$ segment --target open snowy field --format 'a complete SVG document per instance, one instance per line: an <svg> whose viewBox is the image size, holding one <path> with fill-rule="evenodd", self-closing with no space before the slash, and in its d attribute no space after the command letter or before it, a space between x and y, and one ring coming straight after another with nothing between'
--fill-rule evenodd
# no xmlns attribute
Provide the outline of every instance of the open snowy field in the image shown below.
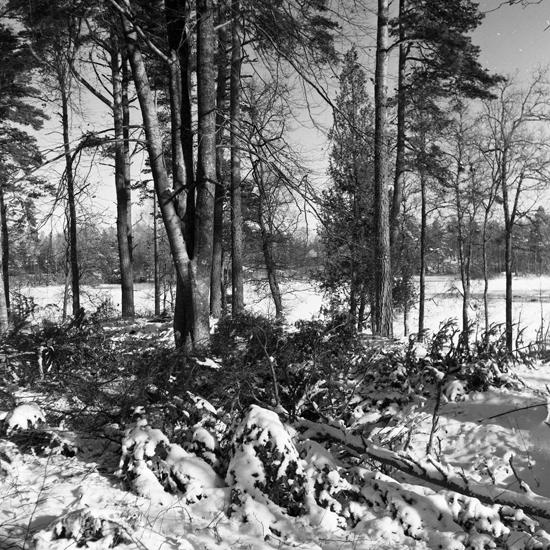
<svg viewBox="0 0 550 550"><path fill-rule="evenodd" d="M546 335L550 326L550 277L525 276L527 277L515 277L513 281L513 319L516 329L523 330L523 338L525 342L536 340L539 334ZM447 276L428 276L427 281L427 295L425 315L425 326L435 332L442 322L451 319L457 319L460 327L462 315L461 286L459 279ZM505 279L503 275L489 280L489 315L491 324L503 324L505 320ZM470 311L470 320L477 323L483 329L484 320L483 301L483 281L475 279L472 283L472 297ZM409 320L410 331L414 332L418 325L418 309L414 308L411 312ZM395 320L395 336L403 335L402 317L398 314Z"/></svg>
<svg viewBox="0 0 550 550"><path fill-rule="evenodd" d="M541 333L545 337L550 326L550 277L516 277L513 283L514 305L514 322L523 332L524 341L534 341ZM427 294L425 324L428 329L436 332L442 322L451 319L461 320L461 307L460 282L455 278L448 276L428 276L427 281ZM284 304L288 323L292 324L299 319L309 319L318 315L323 302L322 297L311 281L297 281L283 284ZM42 287L21 287L18 291L28 296L32 296L40 308L35 315L37 319L45 317L59 318L63 299L63 287L58 286ZM82 290L82 304L88 310L93 312L102 304L109 304L115 313L120 310L120 286L103 284L94 287L84 286ZM504 323L504 311L505 282L504 275L490 280L489 292L490 323ZM245 297L247 305L251 310L274 316L274 308L267 289L260 290L247 284ZM135 284L136 311L141 315L151 315L154 310L154 292L152 283ZM473 296L469 318L483 326L482 280L473 281ZM409 319L409 331L414 332L418 325L418 308L412 308ZM403 333L403 320L401 314L397 314L395 320L395 336L400 337Z"/></svg>

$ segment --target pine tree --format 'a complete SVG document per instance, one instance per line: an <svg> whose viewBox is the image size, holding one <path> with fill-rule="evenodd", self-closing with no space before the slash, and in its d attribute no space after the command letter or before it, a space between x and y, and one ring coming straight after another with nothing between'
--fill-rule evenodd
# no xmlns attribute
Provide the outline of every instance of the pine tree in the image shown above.
<svg viewBox="0 0 550 550"><path fill-rule="evenodd" d="M2 253L0 261L3 283L0 287L0 334L8 329L9 295L9 264L8 201L10 195L17 197L19 207L10 210L25 212L20 221L33 225L33 200L40 194L43 182L31 174L42 162L35 138L29 135L21 126L29 126L35 129L41 128L45 115L42 110L30 104L29 99L39 95L39 91L32 84L31 74L36 62L30 51L23 46L13 31L5 25L0 24L0 48L2 52L2 64L0 68L0 210L1 244Z"/></svg>
<svg viewBox="0 0 550 550"><path fill-rule="evenodd" d="M323 195L321 239L325 250L324 265L319 277L322 286L336 303L343 298L352 324L356 327L361 328L371 307L374 292L372 266L375 245L373 234L374 223L372 203L373 197L373 175L372 164L374 156L372 135L374 110L366 91L366 74L359 64L357 50L351 50L345 56L340 81L340 91L336 99L333 127L329 136L332 144L329 169L332 185Z"/></svg>

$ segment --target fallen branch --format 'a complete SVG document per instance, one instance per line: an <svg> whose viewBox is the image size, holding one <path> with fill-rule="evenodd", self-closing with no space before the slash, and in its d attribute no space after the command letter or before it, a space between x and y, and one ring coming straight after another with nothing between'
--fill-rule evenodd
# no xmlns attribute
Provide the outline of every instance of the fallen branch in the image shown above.
<svg viewBox="0 0 550 550"><path fill-rule="evenodd" d="M529 490L524 494L499 487L494 484L480 482L469 479L460 471L447 465L442 464L430 455L420 458L416 457L409 453L402 453L383 448L370 441L347 433L342 428L320 424L305 420L299 420L298 427L306 428L305 437L314 438L316 434L322 438L330 437L336 439L348 448L354 455L365 456L378 462L395 468L407 474L427 482L463 495L476 498L481 502L488 505L497 504L514 508L521 508L526 513L546 519L550 519L550 499L539 495Z"/></svg>

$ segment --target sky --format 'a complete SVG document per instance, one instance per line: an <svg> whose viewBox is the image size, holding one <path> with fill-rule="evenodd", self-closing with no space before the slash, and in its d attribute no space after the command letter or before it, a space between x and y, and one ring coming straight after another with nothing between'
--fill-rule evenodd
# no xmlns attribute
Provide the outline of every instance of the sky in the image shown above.
<svg viewBox="0 0 550 550"><path fill-rule="evenodd" d="M550 63L550 0L541 0L537 3L525 6L518 4L510 6L500 6L503 0L486 0L479 3L481 11L486 14L482 24L473 35L473 42L481 48L480 62L489 70L506 74L512 74L518 70L520 79L526 78L534 67L542 63Z"/></svg>

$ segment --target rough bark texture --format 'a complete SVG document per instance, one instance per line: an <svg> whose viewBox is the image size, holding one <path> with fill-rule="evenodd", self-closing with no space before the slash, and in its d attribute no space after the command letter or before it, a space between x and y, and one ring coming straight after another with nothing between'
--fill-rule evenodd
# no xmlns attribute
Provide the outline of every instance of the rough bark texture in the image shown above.
<svg viewBox="0 0 550 550"><path fill-rule="evenodd" d="M77 229L76 208L75 189L73 165L73 157L70 149L69 108L68 85L65 79L62 76L59 81L61 96L62 118L62 130L64 147L65 165L65 176L67 188L67 218L69 239L69 259L71 278L72 302L72 313L75 317L80 309L80 295L78 255L77 246Z"/></svg>
<svg viewBox="0 0 550 550"><path fill-rule="evenodd" d="M427 184L423 168L420 172L421 199L420 242L420 265L419 288L419 302L418 307L419 311L418 320L418 338L422 342L424 329L426 292L426 258L427 236L427 192L426 188Z"/></svg>
<svg viewBox="0 0 550 550"><path fill-rule="evenodd" d="M187 76L188 52L185 48L187 37L185 28L186 16L185 2L181 0L167 0L165 12L169 51L168 69L171 131L172 175L174 189L178 196L174 201L181 223L188 256L192 257L194 245L194 170L192 158L189 164L187 147L192 149L192 132L190 144L187 140L189 134L184 127L191 124L190 114L185 111L190 108ZM176 345L180 347L191 342L186 342L186 335L190 333L187 326L195 324L186 305L193 300L193 296L185 296L185 292L192 292L191 286L178 280L176 287L176 299L174 313L174 329L176 337Z"/></svg>
<svg viewBox="0 0 550 550"><path fill-rule="evenodd" d="M3 283L0 287L0 336L6 333L9 329L9 323L8 306L7 308L5 289ZM0 254L0 267L4 268L3 267L3 262Z"/></svg>
<svg viewBox="0 0 550 550"><path fill-rule="evenodd" d="M9 269L9 262L10 254L8 233L7 212L4 195L4 184L0 181L0 230L1 252L1 260L2 267L1 271L2 277L3 294L5 303L6 315L9 320L10 315L10 299L9 294L10 290ZM1 330L1 323L0 325L0 332Z"/></svg>
<svg viewBox="0 0 550 550"><path fill-rule="evenodd" d="M212 0L197 0L198 29L197 50L198 133L198 152L195 247L192 264L197 306L195 313L195 331L198 344L206 343L209 337L210 289L213 249L213 233L214 201L216 174L216 106L215 65L216 35L214 28L214 14Z"/></svg>
<svg viewBox="0 0 550 550"><path fill-rule="evenodd" d="M389 53L389 0L378 0L378 23L375 80L375 122L374 197L376 232L375 289L374 333L378 335L388 337L393 335L392 279L391 266L389 214L388 181L387 106L387 77Z"/></svg>
<svg viewBox="0 0 550 550"><path fill-rule="evenodd" d="M214 214L213 255L211 283L211 300L210 307L212 317L219 318L222 312L222 272L223 250L223 218L225 189L223 167L224 155L225 113L227 105L227 91L228 65L226 52L228 40L227 28L224 24L226 15L224 7L226 3L222 2L219 8L221 25L218 31L218 68L216 106L217 110L216 117L216 180Z"/></svg>
<svg viewBox="0 0 550 550"><path fill-rule="evenodd" d="M160 299L161 295L160 288L160 276L159 253L159 240L157 204L156 194L154 194L153 201L153 244L154 266L154 312L156 317L161 315Z"/></svg>
<svg viewBox="0 0 550 550"><path fill-rule="evenodd" d="M122 17L128 49L128 56L141 109L151 167L152 174L164 224L167 234L173 259L179 280L188 290L191 286L190 269L190 262L182 231L181 221L173 199L172 189L168 176L164 159L162 137L160 130L155 103L147 75L136 32L127 18ZM192 293L189 289L185 294L186 301L185 310L189 312L191 320L196 307ZM175 339L185 341L196 336L192 323L187 323L184 328L185 334L178 335Z"/></svg>
<svg viewBox="0 0 550 550"><path fill-rule="evenodd" d="M408 45L403 42L399 45L398 80L397 113L396 163L390 222L390 243L393 250L396 245L399 232L399 219L403 198L403 189L405 169L405 128L406 106L405 74ZM406 8L406 0L400 0L399 7L400 16L404 13ZM402 42L404 40L404 33L403 24L400 23L399 32L399 37Z"/></svg>
<svg viewBox="0 0 550 550"><path fill-rule="evenodd" d="M230 91L231 164L231 224L232 246L232 315L239 315L244 309L243 244L242 224L240 146L240 118L241 96L240 81L242 61L242 55L239 20L240 6L239 1L233 1L232 6L233 13Z"/></svg>
<svg viewBox="0 0 550 550"><path fill-rule="evenodd" d="M281 321L284 316L284 311L281 291L277 274L273 251L273 236L269 226L269 213L265 207L266 191L262 182L263 176L261 172L257 177L259 185L259 195L258 218L260 226L262 242L262 249L272 298L275 306L276 318Z"/></svg>
<svg viewBox="0 0 550 550"><path fill-rule="evenodd" d="M503 202L505 229L505 322L506 346L509 351L513 351L513 282L512 261L513 257L512 244L513 221L509 206L508 179L508 154L507 145L504 144L502 156L501 177L502 182L501 187Z"/></svg>
<svg viewBox="0 0 550 550"><path fill-rule="evenodd" d="M127 157L129 153L125 139L125 123L122 66L123 61L118 53L117 45L113 39L113 48L111 52L111 74L113 93L113 112L115 143L115 182L117 201L117 220L116 225L119 256L122 317L130 318L135 315L134 298L133 264L132 260L131 194L129 183L129 163Z"/></svg>

